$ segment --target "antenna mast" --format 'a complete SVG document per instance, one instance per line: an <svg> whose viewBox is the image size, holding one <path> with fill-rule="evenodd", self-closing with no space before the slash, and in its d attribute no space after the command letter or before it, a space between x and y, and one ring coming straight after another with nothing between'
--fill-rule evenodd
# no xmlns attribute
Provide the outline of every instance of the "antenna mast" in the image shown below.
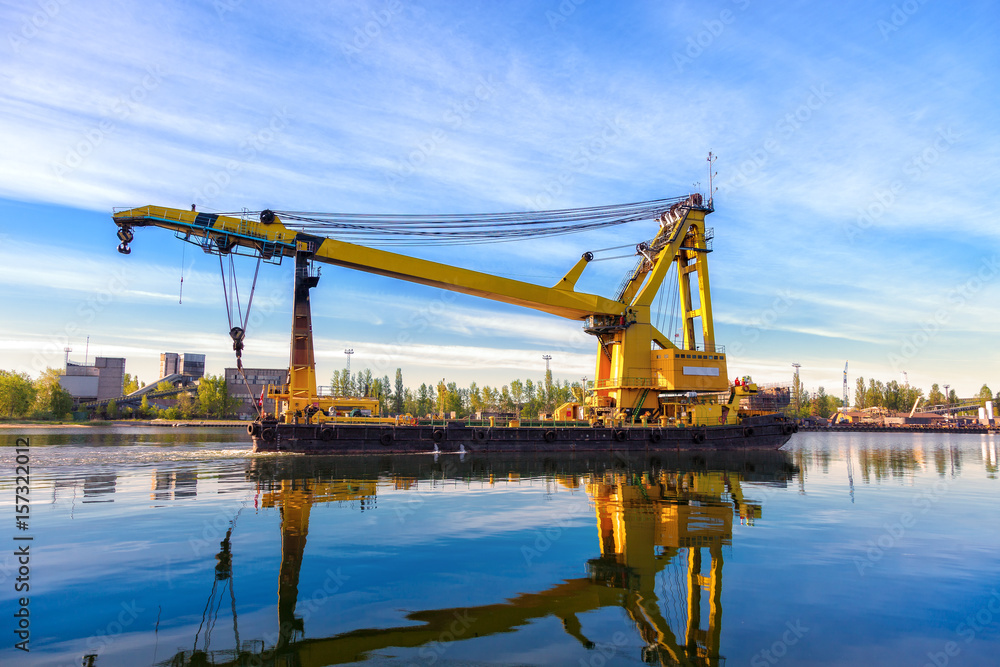
<svg viewBox="0 0 1000 667"><path fill-rule="evenodd" d="M709 175L709 179L708 204L709 208L714 208L713 203L715 190L713 186L714 176L716 176L718 172L713 172L713 167L714 163L718 158L710 151L707 158Z"/></svg>

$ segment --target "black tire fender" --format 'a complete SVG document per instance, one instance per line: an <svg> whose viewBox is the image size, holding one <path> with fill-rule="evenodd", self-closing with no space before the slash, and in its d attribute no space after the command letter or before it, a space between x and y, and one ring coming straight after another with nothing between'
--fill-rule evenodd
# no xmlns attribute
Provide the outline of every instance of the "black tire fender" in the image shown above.
<svg viewBox="0 0 1000 667"><path fill-rule="evenodd" d="M393 441L393 434L390 432L385 432L380 435L379 441L382 446L389 446Z"/></svg>
<svg viewBox="0 0 1000 667"><path fill-rule="evenodd" d="M274 428L264 428L261 433L261 437L264 441L269 443L274 441L276 436Z"/></svg>
<svg viewBox="0 0 1000 667"><path fill-rule="evenodd" d="M754 427L746 427L743 429L743 433L744 437L748 438L753 436L755 432L753 428Z"/></svg>
<svg viewBox="0 0 1000 667"><path fill-rule="evenodd" d="M543 438L545 442L550 443L554 442L558 436L554 430L548 430L544 432Z"/></svg>
<svg viewBox="0 0 1000 667"><path fill-rule="evenodd" d="M444 440L445 434L442 429L435 429L432 434L432 440L439 443Z"/></svg>
<svg viewBox="0 0 1000 667"><path fill-rule="evenodd" d="M484 430L480 429L475 432L475 439L481 441L486 440L487 436L487 432Z"/></svg>
<svg viewBox="0 0 1000 667"><path fill-rule="evenodd" d="M791 435L796 430L794 425L790 424L785 424L783 427L783 433L786 435Z"/></svg>
<svg viewBox="0 0 1000 667"><path fill-rule="evenodd" d="M702 444L705 440L705 434L702 432L696 432L692 437L693 442L697 444Z"/></svg>
<svg viewBox="0 0 1000 667"><path fill-rule="evenodd" d="M655 443L659 443L662 439L662 434L659 430L655 430L650 433L650 438L651 442Z"/></svg>
<svg viewBox="0 0 1000 667"><path fill-rule="evenodd" d="M621 442L625 441L628 437L628 433L623 429L618 429L614 431L613 436L615 440Z"/></svg>
<svg viewBox="0 0 1000 667"><path fill-rule="evenodd" d="M334 438L334 428L322 428L320 431L319 436L322 441L328 442Z"/></svg>

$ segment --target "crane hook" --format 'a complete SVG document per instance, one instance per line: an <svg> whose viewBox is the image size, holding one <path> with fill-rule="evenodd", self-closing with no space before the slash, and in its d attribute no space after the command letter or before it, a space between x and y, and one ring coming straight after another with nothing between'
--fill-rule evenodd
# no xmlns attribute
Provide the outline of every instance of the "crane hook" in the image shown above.
<svg viewBox="0 0 1000 667"><path fill-rule="evenodd" d="M233 348L236 354L238 368L242 368L242 351L244 347L244 342L245 332L243 328L236 326L237 327L232 327L229 333L233 341Z"/></svg>
<svg viewBox="0 0 1000 667"><path fill-rule="evenodd" d="M131 251L129 245L132 241L134 237L133 233L128 225L123 224L119 228L117 235L121 242L118 248L118 252L125 255L130 254Z"/></svg>

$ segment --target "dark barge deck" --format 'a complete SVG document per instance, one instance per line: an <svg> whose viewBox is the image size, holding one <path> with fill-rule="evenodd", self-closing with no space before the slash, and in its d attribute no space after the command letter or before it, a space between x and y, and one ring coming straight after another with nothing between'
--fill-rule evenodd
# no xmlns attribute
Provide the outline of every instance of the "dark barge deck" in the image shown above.
<svg viewBox="0 0 1000 667"><path fill-rule="evenodd" d="M337 422L322 424L289 424L273 422L255 422L248 426L255 452L292 452L322 454L448 453L542 452L561 453L596 451L631 451L780 449L798 428L778 414L745 418L739 425L684 427L632 426L617 427L548 425L542 426L483 426L457 422L409 425Z"/></svg>

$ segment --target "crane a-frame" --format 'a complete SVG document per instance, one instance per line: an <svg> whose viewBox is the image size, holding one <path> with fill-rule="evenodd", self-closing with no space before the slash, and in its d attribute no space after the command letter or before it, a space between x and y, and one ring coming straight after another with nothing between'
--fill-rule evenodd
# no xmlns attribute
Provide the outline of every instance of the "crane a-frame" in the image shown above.
<svg viewBox="0 0 1000 667"><path fill-rule="evenodd" d="M697 194L668 201L655 217L659 226L652 240L636 245L638 261L613 298L576 291L575 286L593 255L586 252L554 286L547 287L386 251L294 229L269 209L256 214L221 215L154 206L117 210L113 214L121 244L118 251L128 254L134 228L152 226L173 230L179 238L202 246L206 251L221 254L245 254L278 264L284 256L295 260L293 317L288 383L274 394L281 402L284 423L302 418L323 424L331 399L317 395L309 291L320 279L311 269L316 261L518 305L581 322L585 331L598 339L594 386L581 407L585 417L595 423L653 420L662 424L737 424L732 394L728 404L695 400L698 395L728 391L726 353L715 341L707 260L713 234L704 219L714 208ZM672 265L676 271L683 339L677 345L651 323L651 306ZM243 331L233 330L235 345L241 348Z"/></svg>

